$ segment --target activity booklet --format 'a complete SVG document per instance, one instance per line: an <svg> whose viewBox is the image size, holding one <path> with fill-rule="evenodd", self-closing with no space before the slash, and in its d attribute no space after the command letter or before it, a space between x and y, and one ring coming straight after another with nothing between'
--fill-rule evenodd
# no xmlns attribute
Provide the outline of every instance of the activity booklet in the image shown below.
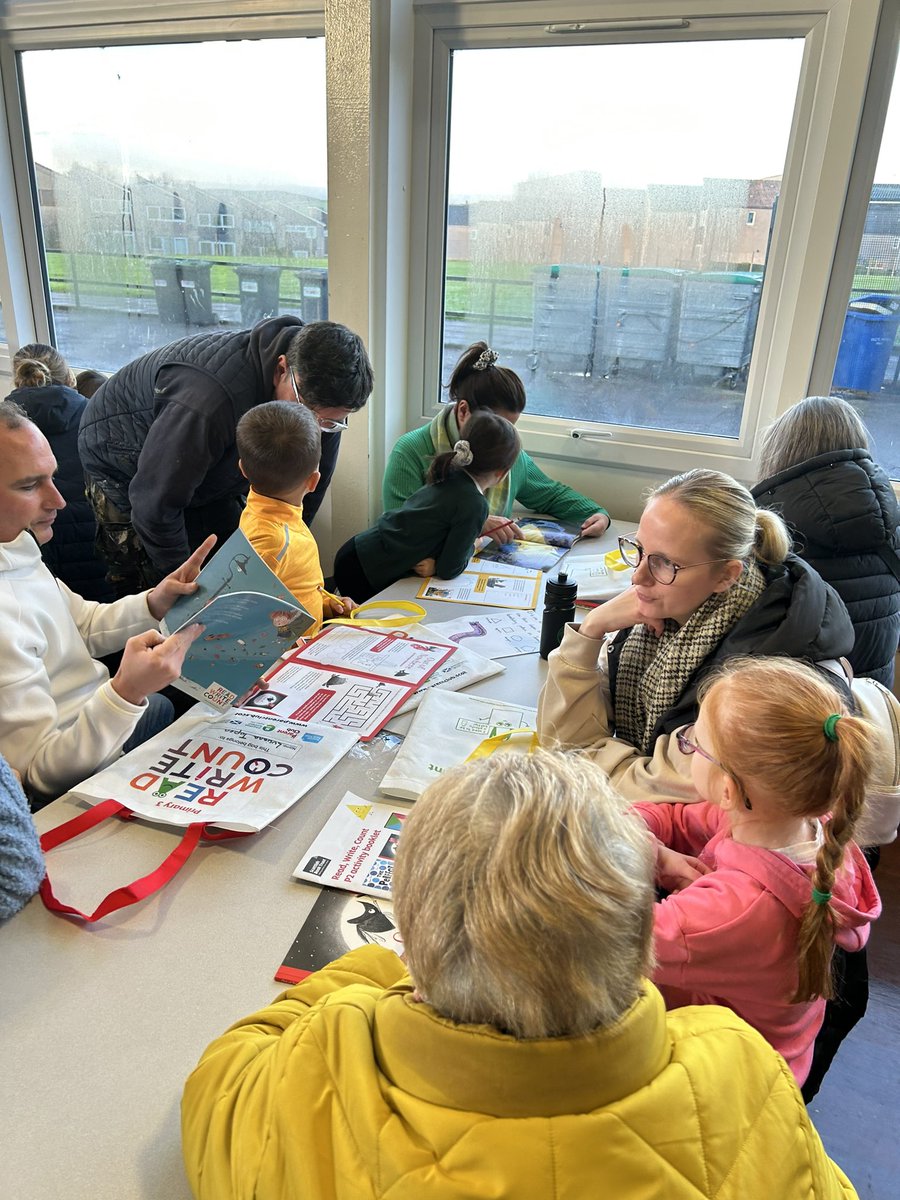
<svg viewBox="0 0 900 1200"><path fill-rule="evenodd" d="M550 570L567 552L567 548L549 544L517 539L507 543L499 543L491 541L475 555L474 563L491 562L504 566L513 565L544 572Z"/></svg>
<svg viewBox="0 0 900 1200"><path fill-rule="evenodd" d="M455 653L456 647L399 631L380 632L346 625L331 627L277 663L242 704L246 709L263 710L304 722L314 721L347 730L360 740L369 741L423 682Z"/></svg>
<svg viewBox="0 0 900 1200"><path fill-rule="evenodd" d="M430 627L434 634L457 644L461 649L474 650L489 659L496 659L531 653L537 653L539 649L541 628L541 614L533 610L510 610L504 612L454 618L448 621L431 623Z"/></svg>
<svg viewBox="0 0 900 1200"><path fill-rule="evenodd" d="M480 568L474 558L469 567L457 577L447 580L441 580L434 577L425 580L417 593L416 598L515 609L534 609L540 592L542 578L540 571L516 572L515 567L505 570L502 566L495 570L485 566Z"/></svg>
<svg viewBox="0 0 900 1200"><path fill-rule="evenodd" d="M357 743L354 734L325 725L315 726L236 708L225 716L213 717L202 705L196 705L166 729L71 790L94 805L112 797L139 816L183 827L205 821L230 830L257 832L312 788Z"/></svg>
<svg viewBox="0 0 900 1200"><path fill-rule="evenodd" d="M390 896L394 856L409 809L403 806L369 801L347 791L293 872L295 878L325 886L340 888L375 896Z"/></svg>
<svg viewBox="0 0 900 1200"><path fill-rule="evenodd" d="M326 966L350 950L374 942L402 955L403 943L394 920L391 902L382 894L376 899L325 888L320 893L274 977L277 981L289 984L298 983L308 975Z"/></svg>
<svg viewBox="0 0 900 1200"><path fill-rule="evenodd" d="M272 665L315 621L260 558L242 532L237 529L200 573L197 591L176 601L160 626L165 636L198 621L205 629L189 648L176 686L199 701L224 712L240 701Z"/></svg>
<svg viewBox="0 0 900 1200"><path fill-rule="evenodd" d="M531 518L518 521L521 537L506 543L499 543L490 538L479 539L479 544L483 544L476 556L476 561L490 561L502 564L506 567L513 565L524 568L546 572L556 565L567 553L578 539L578 534L567 531L562 524L554 520L539 518Z"/></svg>
<svg viewBox="0 0 900 1200"><path fill-rule="evenodd" d="M450 659L437 669L403 702L394 715L399 716L417 708L426 692L433 689L442 689L448 691L456 691L487 678L503 673L506 669L501 663L459 646Z"/></svg>
<svg viewBox="0 0 900 1200"><path fill-rule="evenodd" d="M382 794L410 800L416 800L428 785L449 768L463 762L488 739L510 733L509 741L502 745L500 752L526 752L531 746L537 718L536 708L459 692L441 693L431 691L425 695L415 714L410 728L378 788ZM523 736L513 731L525 730Z"/></svg>

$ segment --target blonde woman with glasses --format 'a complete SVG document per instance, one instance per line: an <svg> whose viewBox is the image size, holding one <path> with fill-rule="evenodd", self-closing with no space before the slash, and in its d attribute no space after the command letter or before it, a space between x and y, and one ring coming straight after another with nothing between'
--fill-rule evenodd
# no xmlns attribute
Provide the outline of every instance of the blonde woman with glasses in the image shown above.
<svg viewBox="0 0 900 1200"><path fill-rule="evenodd" d="M668 1014L652 982L653 842L594 765L583 757L539 752L529 757L502 754L451 770L427 789L405 821L393 877L394 912L405 943L406 963L382 945L358 947L229 1030L209 1047L187 1083L181 1112L186 1175L197 1200L364 1200L484 1200L488 1197L539 1200L586 1197L746 1200L850 1200L856 1194L841 1170L827 1158L786 1065L755 1031L723 1007L703 1006Z"/></svg>
<svg viewBox="0 0 900 1200"><path fill-rule="evenodd" d="M540 698L538 726L542 744L552 747L585 748L629 800L694 801L689 759L678 748L675 733L697 720L699 684L711 670L735 655L781 655L815 662L846 656L853 647L854 630L842 600L816 571L790 552L791 538L776 513L758 509L748 489L727 475L711 470L692 470L667 481L650 494L635 535L620 539L621 555L635 568L631 588L591 612L580 625L567 625L560 647L550 655L548 677Z"/></svg>

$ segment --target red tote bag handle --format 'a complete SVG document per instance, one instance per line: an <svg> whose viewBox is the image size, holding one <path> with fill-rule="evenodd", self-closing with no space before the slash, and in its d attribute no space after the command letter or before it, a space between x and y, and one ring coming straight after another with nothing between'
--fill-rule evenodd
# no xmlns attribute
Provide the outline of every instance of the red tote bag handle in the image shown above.
<svg viewBox="0 0 900 1200"><path fill-rule="evenodd" d="M129 884L111 891L92 914L86 914L75 908L58 900L53 891L48 873L40 884L40 895L47 909L58 914L76 917L87 923L92 923L118 910L141 901L157 892L177 874L194 851L202 838L209 840L223 840L227 838L248 836L250 834L224 830L213 832L207 831L203 822L189 825L175 848L155 870ZM43 834L40 839L41 848L45 853L97 826L109 817L118 816L126 819L134 816L130 809L115 800L108 799Z"/></svg>

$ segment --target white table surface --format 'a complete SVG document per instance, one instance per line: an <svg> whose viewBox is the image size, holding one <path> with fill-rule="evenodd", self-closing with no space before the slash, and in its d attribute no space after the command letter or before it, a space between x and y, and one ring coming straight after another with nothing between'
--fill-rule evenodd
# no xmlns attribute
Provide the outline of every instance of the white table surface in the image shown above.
<svg viewBox="0 0 900 1200"><path fill-rule="evenodd" d="M179 1107L184 1080L209 1042L236 1020L262 1007L284 988L272 978L314 901L318 890L293 880L290 873L347 788L374 799L392 751L377 739L367 747L359 744L305 797L258 835L232 842L202 845L177 877L156 896L90 926L50 914L37 897L0 928L0 1041L2 1134L0 1138L0 1198L8 1200L190 1200L181 1161ZM141 822L111 822L52 852L48 863L57 897L90 912L108 891L153 869L175 845L176 830ZM490 697L535 703L547 668L536 654L503 659L506 673L480 682L471 690ZM81 804L64 796L35 815L41 833L83 810ZM488 611L483 607L423 602L431 622ZM615 546L614 535L578 544L573 553L599 553ZM413 598L420 582L409 578L384 593L387 598Z"/></svg>

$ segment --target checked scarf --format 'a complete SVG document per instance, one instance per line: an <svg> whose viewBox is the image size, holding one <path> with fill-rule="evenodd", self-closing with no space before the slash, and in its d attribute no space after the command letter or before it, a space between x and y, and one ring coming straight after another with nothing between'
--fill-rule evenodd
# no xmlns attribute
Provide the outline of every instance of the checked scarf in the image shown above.
<svg viewBox="0 0 900 1200"><path fill-rule="evenodd" d="M713 594L696 609L682 626L667 618L662 635L658 637L644 624L634 626L623 644L616 680L615 708L616 736L628 742L645 755L651 752L651 737L657 723L679 698L697 669L716 648L729 631L755 604L766 587L765 579L755 562L749 562L737 583L725 592Z"/></svg>

